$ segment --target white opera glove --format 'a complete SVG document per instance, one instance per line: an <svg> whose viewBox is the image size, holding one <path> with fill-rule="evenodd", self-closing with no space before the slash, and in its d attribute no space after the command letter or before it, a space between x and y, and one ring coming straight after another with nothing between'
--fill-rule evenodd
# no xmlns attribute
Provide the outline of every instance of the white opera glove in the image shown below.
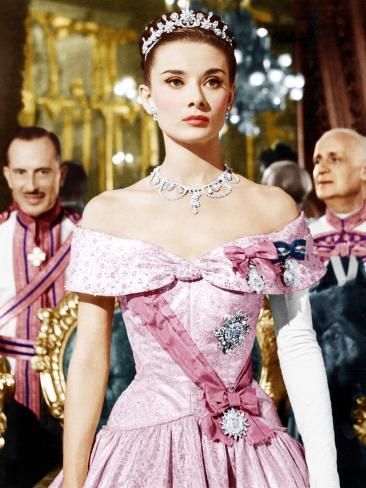
<svg viewBox="0 0 366 488"><path fill-rule="evenodd" d="M326 372L322 355L313 327L308 289L297 293L282 295L270 295L271 308L276 327L278 355L285 384L298 428L303 440L310 481L310 488L340 488L339 479L337 469L337 462L332 415Z"/></svg>

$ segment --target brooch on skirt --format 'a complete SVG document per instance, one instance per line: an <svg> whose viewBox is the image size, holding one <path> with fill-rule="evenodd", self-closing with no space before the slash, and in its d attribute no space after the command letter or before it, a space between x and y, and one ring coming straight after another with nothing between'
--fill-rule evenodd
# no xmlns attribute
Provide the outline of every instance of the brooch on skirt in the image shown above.
<svg viewBox="0 0 366 488"><path fill-rule="evenodd" d="M223 413L221 421L221 426L224 434L232 437L236 440L246 435L249 427L249 422L244 412L241 411L234 408L230 408Z"/></svg>
<svg viewBox="0 0 366 488"><path fill-rule="evenodd" d="M248 316L242 311L239 310L232 315L224 318L222 326L214 329L213 334L218 340L218 348L225 354L231 353L235 349L243 345L245 341L245 336L249 333L250 327L248 323Z"/></svg>

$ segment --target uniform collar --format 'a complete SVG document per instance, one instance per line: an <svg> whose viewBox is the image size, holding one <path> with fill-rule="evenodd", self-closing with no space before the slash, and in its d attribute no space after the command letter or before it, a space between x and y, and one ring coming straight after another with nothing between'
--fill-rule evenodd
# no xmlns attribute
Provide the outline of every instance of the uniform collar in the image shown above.
<svg viewBox="0 0 366 488"><path fill-rule="evenodd" d="M13 203L11 208L17 211L17 215L23 224L28 225L33 223L37 223L43 225L45 225L49 227L57 221L61 215L62 211L62 208L59 200L57 200L54 206L50 209L44 213L35 217L29 215L23 211L17 203Z"/></svg>
<svg viewBox="0 0 366 488"><path fill-rule="evenodd" d="M33 237L34 241L37 246L43 242L45 236L53 226L62 221L63 209L59 200L57 200L54 206L46 212L42 214L35 217L29 215L23 211L17 203L13 203L12 209L16 210L18 219L22 225L27 227Z"/></svg>
<svg viewBox="0 0 366 488"><path fill-rule="evenodd" d="M326 210L326 219L331 226L340 231L351 231L366 221L366 202L365 200L363 206L358 210L352 213L348 216L344 218L339 217L332 211L328 207Z"/></svg>

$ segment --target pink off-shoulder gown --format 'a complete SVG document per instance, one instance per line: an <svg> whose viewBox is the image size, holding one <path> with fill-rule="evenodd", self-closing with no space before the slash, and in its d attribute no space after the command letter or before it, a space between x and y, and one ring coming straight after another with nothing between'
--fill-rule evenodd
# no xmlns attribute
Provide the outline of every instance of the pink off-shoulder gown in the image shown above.
<svg viewBox="0 0 366 488"><path fill-rule="evenodd" d="M67 275L67 289L88 294L116 296L119 300L136 364L136 377L116 402L106 426L97 434L91 455L89 471L83 488L308 488L308 475L302 447L287 433L280 423L274 404L253 378L250 385L254 390L258 401L260 421L270 428L274 434L268 441L260 443L249 443L245 435L233 441L232 446L211 438L201 429L202 419L208 414L204 391L194 383L153 336L139 313L130 305L134 299L158 294L162 296L193 341L228 390L234 385L243 365L251 354L256 331L256 322L266 294L288 293L308 287L320 279L324 272L322 265L313 253L311 236L302 215L285 227L274 233L242 237L215 248L191 263L162 247L145 241L117 237L78 227L74 233L71 259ZM289 245L299 239L306 240L305 260L296 260L296 279L292 285L286 286L284 282L284 262L273 264L274 274L264 280L264 288L259 292L254 291L244 274L228 256L228 249L252 255L266 243L282 241ZM238 311L247 315L246 332L242 334L240 343L227 353L220 349L215 329L223 327ZM50 486L53 488L61 487L62 471ZM254 261L261 272L260 261Z"/></svg>

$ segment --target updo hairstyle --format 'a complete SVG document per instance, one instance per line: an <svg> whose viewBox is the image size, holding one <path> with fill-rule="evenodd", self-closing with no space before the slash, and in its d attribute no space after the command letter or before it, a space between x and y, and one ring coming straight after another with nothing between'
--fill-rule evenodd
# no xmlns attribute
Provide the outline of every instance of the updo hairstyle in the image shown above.
<svg viewBox="0 0 366 488"><path fill-rule="evenodd" d="M227 59L229 73L229 81L234 84L237 65L234 50L236 45L234 39L231 46L227 41L217 36L212 30L199 27L180 27L169 33L164 33L160 36L159 40L151 49L146 56L142 52L142 48L144 40L149 37L151 28L156 30L159 23L164 22L162 15L148 24L140 37L139 46L141 61L141 67L143 71L144 79L144 83L149 86L150 84L150 72L154 57L155 52L158 47L170 42L179 41L189 41L206 43L222 51ZM218 22L218 28L221 29L226 25L218 15L212 15L211 20ZM207 19L207 13L199 11L194 11L195 14L200 13ZM228 28L226 32L232 37L232 34ZM169 16L172 14L166 14Z"/></svg>

